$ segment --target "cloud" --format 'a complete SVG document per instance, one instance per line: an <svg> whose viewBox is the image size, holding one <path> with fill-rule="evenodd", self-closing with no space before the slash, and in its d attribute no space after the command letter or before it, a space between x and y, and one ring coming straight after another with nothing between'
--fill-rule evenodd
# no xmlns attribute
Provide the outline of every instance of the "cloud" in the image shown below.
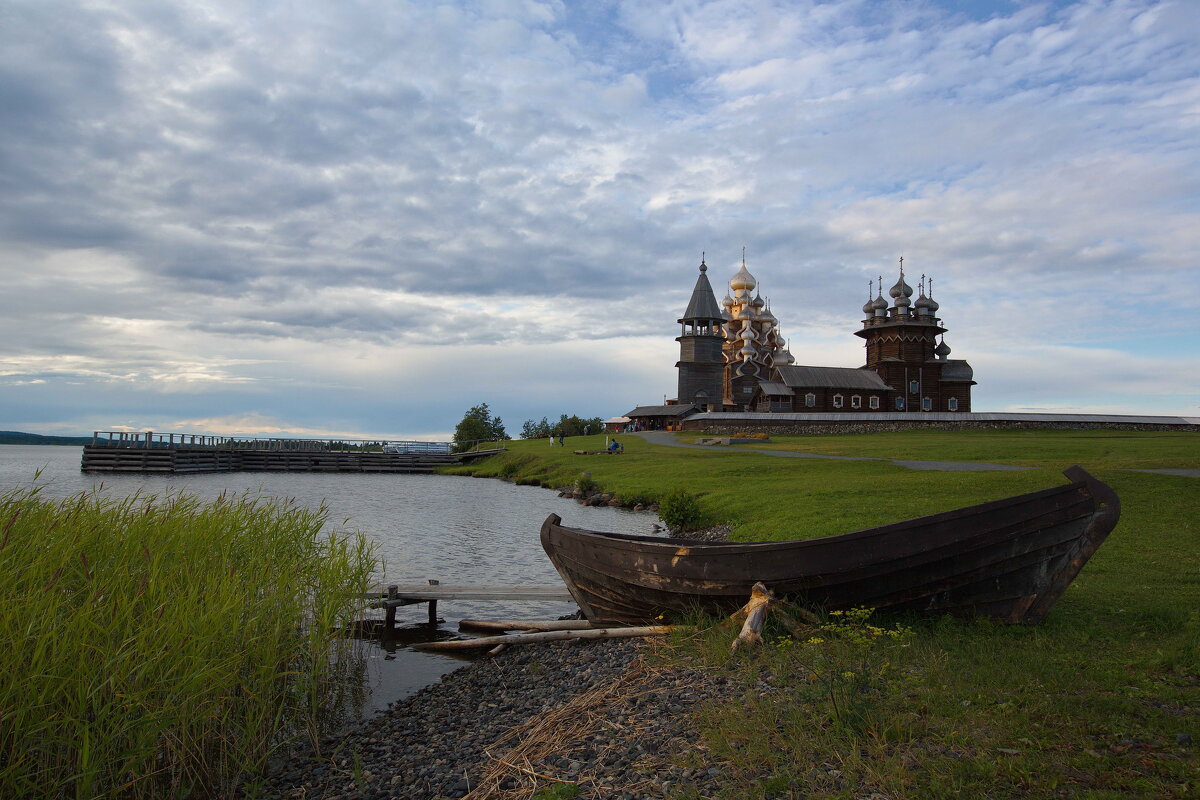
<svg viewBox="0 0 1200 800"><path fill-rule="evenodd" d="M1196 130L1200 112L1200 25L1183 2L1037 4L968 13L955 4L712 2L576 4L514 0L460 4L149 2L47 2L14 5L0 38L0 271L0 363L9 382L0 396L0 418L27 419L39 407L95 424L90 413L201 420L265 418L303 430L404 430L411 424L449 431L455 412L418 409L430 397L484 400L606 415L672 391L675 318L686 304L701 250L717 286L738 267L742 245L796 351L860 363L856 326L865 282L881 273L892 282L897 257L933 278L955 351L976 365L980 398L1004 402L1030 388L995 352L1127 359L1162 377L1154 391L1122 393L1103 381L1062 387L1064 403L1192 404L1180 372L1146 354L1148 336L1194 339L1197 329L1185 281L1200 253ZM368 390L343 411L316 395L307 409L293 395L296 386L336 388L344 373L332 352L383 375L416 352L433 393L413 393L399 429L384 422L387 399ZM526 376L470 363L512 351L553 366L532 393ZM153 397L218 406L201 415L173 415ZM93 394L71 401L62 387L81 383ZM556 348L566 346L587 363L571 367Z"/></svg>

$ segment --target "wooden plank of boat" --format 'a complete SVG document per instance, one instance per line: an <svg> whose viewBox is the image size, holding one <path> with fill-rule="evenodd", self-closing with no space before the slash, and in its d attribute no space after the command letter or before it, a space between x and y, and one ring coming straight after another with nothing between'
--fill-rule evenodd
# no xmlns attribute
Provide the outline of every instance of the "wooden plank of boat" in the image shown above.
<svg viewBox="0 0 1200 800"><path fill-rule="evenodd" d="M697 608L726 614L740 606L758 580L780 594L828 608L870 607L938 614L989 616L1012 622L1038 622L1118 522L1120 503L1110 488L1076 466L1063 473L1072 481L1067 485L839 536L787 542L709 543L605 533L566 528L554 514L542 525L542 544L587 618L596 624L640 624L666 614Z"/></svg>

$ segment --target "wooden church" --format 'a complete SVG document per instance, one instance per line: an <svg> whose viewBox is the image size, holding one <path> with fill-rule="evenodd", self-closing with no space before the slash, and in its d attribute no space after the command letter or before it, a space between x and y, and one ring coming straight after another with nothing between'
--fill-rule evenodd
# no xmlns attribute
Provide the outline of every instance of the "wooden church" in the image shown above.
<svg viewBox="0 0 1200 800"><path fill-rule="evenodd" d="M862 328L854 333L865 340L866 364L858 368L797 365L779 329L779 322L757 290L757 280L748 272L743 255L742 268L731 278L724 301L718 303L706 274L707 266L702 259L692 296L680 323L677 403L711 411L802 412L969 412L973 371L965 360L949 359L937 302L932 299L932 281L921 280L917 300L912 301L913 289L906 282L901 258L899 280L889 290L890 302L883 297L881 276L875 295L863 307Z"/></svg>

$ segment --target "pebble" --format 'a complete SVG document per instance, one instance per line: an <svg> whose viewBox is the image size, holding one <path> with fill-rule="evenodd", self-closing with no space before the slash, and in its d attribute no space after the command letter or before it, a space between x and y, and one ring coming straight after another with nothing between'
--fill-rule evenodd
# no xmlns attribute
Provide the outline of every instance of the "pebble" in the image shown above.
<svg viewBox="0 0 1200 800"><path fill-rule="evenodd" d="M594 642L561 642L512 648L496 657L477 661L323 743L321 755L301 754L275 769L260 796L277 799L354 797L429 800L467 795L493 761L485 753L509 729L569 703L575 696L621 677L646 645L637 639ZM556 753L533 765L534 772L579 783L581 799L625 797L654 798L677 795L683 787L700 797L715 796L725 775L719 764L703 763L704 750L690 712L734 696L735 684L703 669L674 668L642 671L639 685L609 707L590 731L574 740L561 742ZM528 775L514 771L501 786L528 796L534 788ZM699 757L702 765L685 769L681 763L695 764Z"/></svg>

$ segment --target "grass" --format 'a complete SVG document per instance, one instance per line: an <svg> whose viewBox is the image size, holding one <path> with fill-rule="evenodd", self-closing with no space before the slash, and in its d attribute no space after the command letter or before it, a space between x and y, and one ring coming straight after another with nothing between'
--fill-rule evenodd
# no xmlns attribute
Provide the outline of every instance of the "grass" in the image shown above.
<svg viewBox="0 0 1200 800"><path fill-rule="evenodd" d="M856 639L831 617L802 638L768 624L766 648L729 654L733 630L711 622L697 634L677 637L660 654L669 663L703 663L743 688L736 702L706 709L697 720L703 746L679 758L699 765L724 764L723 800L775 797L882 798L1180 798L1200 796L1200 746L1177 743L1178 733L1200 742L1200 480L1137 472L1133 468L1200 468L1195 434L1149 434L1100 431L939 432L788 439L780 446L812 451L819 442L840 454L1021 463L1034 468L1017 472L934 472L909 470L884 462L839 462L656 447L630 435L625 456L572 456L569 447L595 449L597 442L567 442L568 449L515 441L510 452L479 465L475 471L554 486L568 484L585 469L602 488L624 499L657 499L678 488L697 494L704 511L743 539L783 539L830 535L1060 484L1060 469L1078 462L1115 488L1124 505L1121 522L1042 624L1030 628L952 619L882 618L863 623L885 630L911 628L911 636Z"/></svg>
<svg viewBox="0 0 1200 800"><path fill-rule="evenodd" d="M356 614L376 559L362 537L326 533L324 515L285 502L226 496L207 504L186 495L113 499L91 492L58 501L42 500L36 487L0 495L0 585L5 586L0 629L0 797L231 797L254 785L272 755L292 737L305 735L315 744L353 687L361 685L362 662L353 642L339 635Z"/></svg>
<svg viewBox="0 0 1200 800"><path fill-rule="evenodd" d="M841 435L805 436L773 435L770 444L746 444L768 450L789 450L827 455L860 456L908 460L984 461L1026 466L1055 468L1069 466L1074 463L1086 464L1089 469L1116 468L1133 469L1200 468L1200 437L1196 433L1105 430L1048 430L1042 431L1001 429L972 431L918 431ZM680 435L683 441L695 440L695 434Z"/></svg>

